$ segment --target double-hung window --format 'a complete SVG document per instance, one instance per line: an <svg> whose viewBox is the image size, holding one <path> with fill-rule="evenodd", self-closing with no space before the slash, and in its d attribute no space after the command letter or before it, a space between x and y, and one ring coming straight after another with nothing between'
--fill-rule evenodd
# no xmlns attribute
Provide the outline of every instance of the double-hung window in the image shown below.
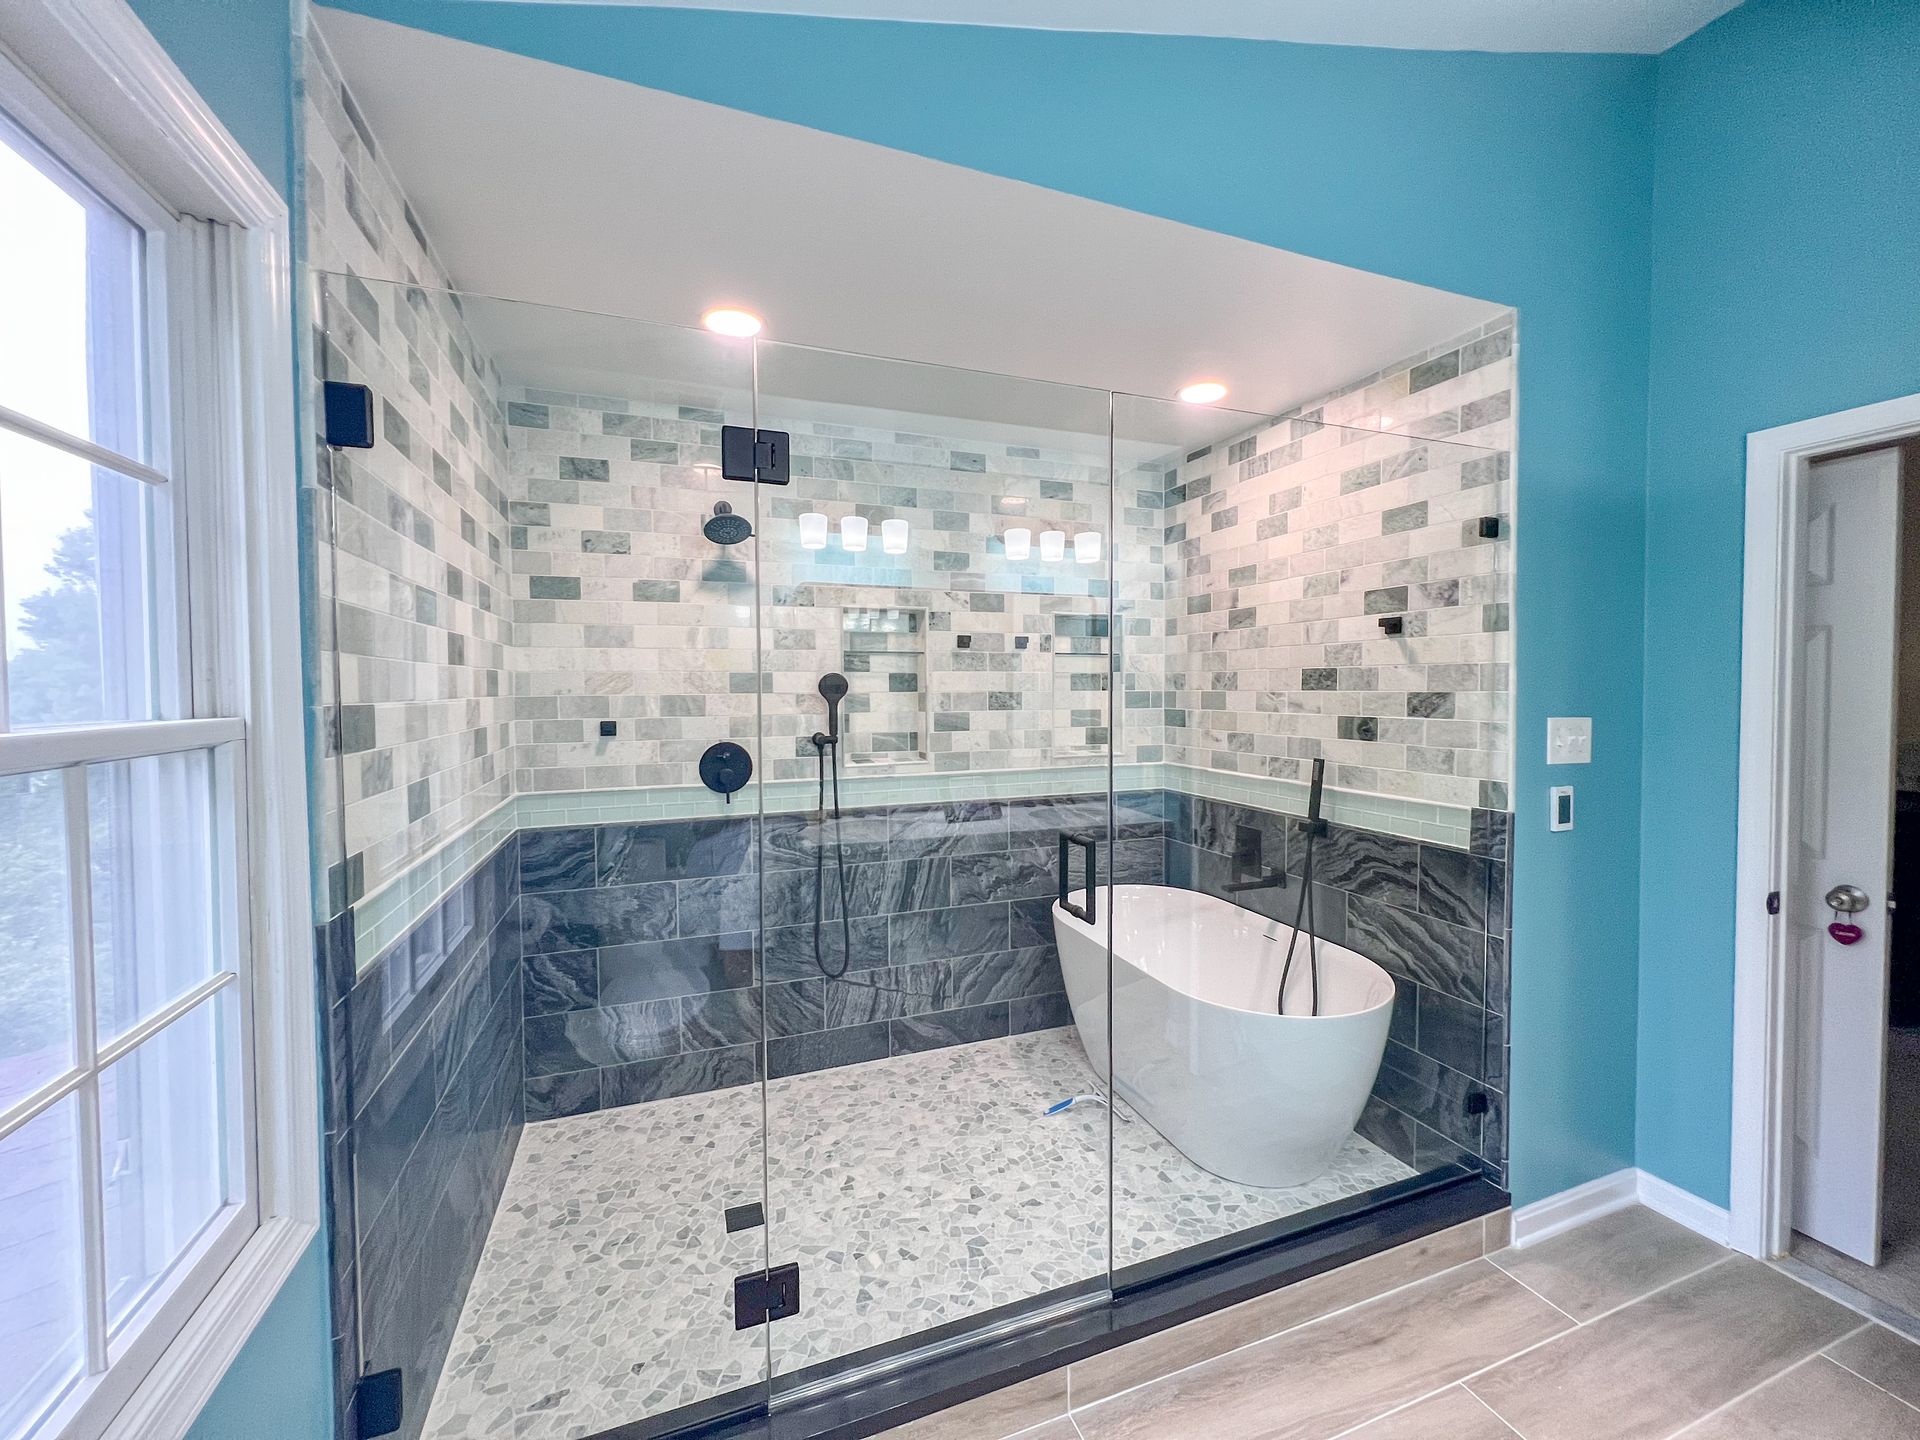
<svg viewBox="0 0 1920 1440"><path fill-rule="evenodd" d="M255 1079L258 923L249 868L249 721L232 596L232 468L220 451L232 392L230 253L210 223L178 215L55 106L31 103L34 82L0 56L0 1425L0 1440L103 1433L262 1227Z"/></svg>

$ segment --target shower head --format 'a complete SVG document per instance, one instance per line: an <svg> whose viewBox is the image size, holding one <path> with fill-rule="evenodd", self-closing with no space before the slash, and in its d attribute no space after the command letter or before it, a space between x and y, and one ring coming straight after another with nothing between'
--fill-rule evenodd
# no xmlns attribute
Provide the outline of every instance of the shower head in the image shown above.
<svg viewBox="0 0 1920 1440"><path fill-rule="evenodd" d="M827 707L827 734L830 739L837 740L840 732L839 721L839 708L849 689L849 683L843 674L831 672L821 677L817 688Z"/></svg>
<svg viewBox="0 0 1920 1440"><path fill-rule="evenodd" d="M716 503L713 515L704 522L702 529L706 538L718 544L729 546L750 538L753 532L750 523L744 516L736 515L726 501Z"/></svg>

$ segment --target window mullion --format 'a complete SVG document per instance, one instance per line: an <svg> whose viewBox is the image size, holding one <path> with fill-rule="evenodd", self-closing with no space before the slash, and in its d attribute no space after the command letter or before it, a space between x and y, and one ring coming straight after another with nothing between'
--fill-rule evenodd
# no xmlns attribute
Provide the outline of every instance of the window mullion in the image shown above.
<svg viewBox="0 0 1920 1440"><path fill-rule="evenodd" d="M97 1375L107 1370L109 1351L105 1198L101 1145L102 1130L91 902L91 843L87 770L83 764L63 770L70 911L75 1060L84 1077L79 1087L80 1173L83 1211L85 1332L88 1374Z"/></svg>

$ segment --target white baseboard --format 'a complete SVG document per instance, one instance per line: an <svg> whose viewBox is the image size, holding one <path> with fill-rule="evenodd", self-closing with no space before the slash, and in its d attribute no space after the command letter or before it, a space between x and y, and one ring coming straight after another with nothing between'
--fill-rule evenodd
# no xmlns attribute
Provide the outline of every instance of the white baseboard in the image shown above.
<svg viewBox="0 0 1920 1440"><path fill-rule="evenodd" d="M1724 1247L1731 1243L1731 1213L1645 1171L1637 1171L1639 1203Z"/></svg>
<svg viewBox="0 0 1920 1440"><path fill-rule="evenodd" d="M1512 1219L1512 1244L1521 1249L1637 1203L1721 1245L1728 1245L1731 1225L1729 1212L1644 1171L1628 1167L1515 1210Z"/></svg>
<svg viewBox="0 0 1920 1440"><path fill-rule="evenodd" d="M1512 1218L1512 1243L1515 1248L1523 1248L1638 1202L1638 1172L1629 1167L1514 1210Z"/></svg>

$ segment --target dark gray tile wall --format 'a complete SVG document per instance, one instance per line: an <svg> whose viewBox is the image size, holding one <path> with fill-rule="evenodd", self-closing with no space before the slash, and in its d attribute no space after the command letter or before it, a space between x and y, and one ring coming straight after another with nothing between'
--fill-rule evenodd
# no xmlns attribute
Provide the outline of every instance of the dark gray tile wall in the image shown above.
<svg viewBox="0 0 1920 1440"><path fill-rule="evenodd" d="M1506 1098L1508 1067L1509 850L1512 816L1500 811L1475 810L1468 851L1333 824L1315 844L1315 933L1376 960L1397 980L1396 1003L1385 1060L1360 1125L1361 1134L1420 1170L1457 1160L1473 1164L1504 1186L1506 1174ZM1298 885L1228 894L1225 887L1238 878L1232 858L1237 826L1252 826L1261 836L1264 865L1300 876L1308 847L1300 821L1250 806L1173 793L1168 800L1167 883L1214 894L1261 914L1291 922L1301 899Z"/></svg>
<svg viewBox="0 0 1920 1440"><path fill-rule="evenodd" d="M523 1008L518 896L520 864L518 837L504 843L414 928L356 977L351 911L321 929L320 954L328 1001L326 1066L334 1331L342 1434L352 1434L352 1385L356 1375L398 1367L408 1399L404 1440L418 1434L513 1158L524 1117Z"/></svg>
<svg viewBox="0 0 1920 1440"><path fill-rule="evenodd" d="M550 1118L756 1081L783 1076L1070 1024L1049 912L1061 829L1106 832L1106 806L1094 798L963 802L849 811L837 825L845 869L845 926L832 823L798 815L526 831L520 836L520 931L524 954L527 1117ZM1119 879L1157 883L1164 877L1164 807L1157 795L1122 799ZM821 863L819 955L815 954L816 861Z"/></svg>

